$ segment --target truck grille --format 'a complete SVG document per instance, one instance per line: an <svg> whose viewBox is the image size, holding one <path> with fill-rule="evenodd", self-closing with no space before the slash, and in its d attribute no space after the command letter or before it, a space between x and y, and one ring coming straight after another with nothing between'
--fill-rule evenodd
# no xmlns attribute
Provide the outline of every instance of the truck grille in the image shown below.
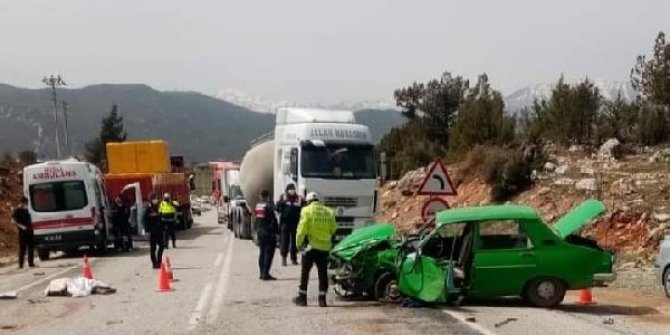
<svg viewBox="0 0 670 335"><path fill-rule="evenodd" d="M358 205L358 200L357 198L347 197L325 197L324 200L324 204L329 207L333 208L342 207L346 208L357 207Z"/></svg>

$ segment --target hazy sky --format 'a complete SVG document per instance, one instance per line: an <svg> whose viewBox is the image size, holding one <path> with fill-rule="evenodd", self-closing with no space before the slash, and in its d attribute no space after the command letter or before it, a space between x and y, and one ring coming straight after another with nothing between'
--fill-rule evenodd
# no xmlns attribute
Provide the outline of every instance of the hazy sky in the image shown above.
<svg viewBox="0 0 670 335"><path fill-rule="evenodd" d="M589 77L608 80L626 80L637 55L650 52L654 38L660 29L670 33L670 0L493 0L489 1L357 0L182 0L0 0L0 82L37 88L44 73L60 72L74 88L97 83L144 83L160 89L194 90L213 95L222 88L238 88L252 95L303 102L326 102L391 99L393 89L416 80L424 80L437 76L445 70L474 79L478 73L487 72L496 87L507 93L527 84L554 81L562 72L569 78Z"/></svg>

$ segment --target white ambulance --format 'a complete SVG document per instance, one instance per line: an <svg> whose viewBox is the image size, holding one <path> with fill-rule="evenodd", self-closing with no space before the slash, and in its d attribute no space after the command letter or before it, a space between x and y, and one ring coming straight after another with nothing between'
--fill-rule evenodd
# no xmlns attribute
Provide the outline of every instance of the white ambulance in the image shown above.
<svg viewBox="0 0 670 335"><path fill-rule="evenodd" d="M31 165L24 168L23 175L24 192L30 201L30 211L33 224L36 246L40 260L48 259L51 251L72 251L84 246L105 252L110 244L114 242L114 236L111 225L103 179L103 175L99 169L92 164L71 159L62 161L52 161Z"/></svg>

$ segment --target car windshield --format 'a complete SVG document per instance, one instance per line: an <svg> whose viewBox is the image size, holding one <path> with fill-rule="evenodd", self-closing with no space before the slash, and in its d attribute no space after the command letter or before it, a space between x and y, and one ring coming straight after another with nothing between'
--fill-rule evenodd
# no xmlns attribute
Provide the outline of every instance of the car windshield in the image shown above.
<svg viewBox="0 0 670 335"><path fill-rule="evenodd" d="M34 211L39 212L58 212L82 209L88 204L85 185L82 180L73 181L51 182L32 185L29 188L31 203Z"/></svg>
<svg viewBox="0 0 670 335"><path fill-rule="evenodd" d="M301 165L301 172L303 177L310 178L339 179L374 179L376 175L375 160L374 155L373 146L369 145L348 146L338 145L327 145L323 146L305 145L302 148Z"/></svg>

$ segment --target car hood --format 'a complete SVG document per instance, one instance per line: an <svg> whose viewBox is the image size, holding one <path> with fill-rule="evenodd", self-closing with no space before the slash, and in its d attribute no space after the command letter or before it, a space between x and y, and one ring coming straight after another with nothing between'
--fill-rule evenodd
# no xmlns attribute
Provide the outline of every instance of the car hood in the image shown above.
<svg viewBox="0 0 670 335"><path fill-rule="evenodd" d="M606 209L604 204L597 200L592 199L583 202L561 218L553 225L556 231L561 238L565 238L593 220L605 212Z"/></svg>
<svg viewBox="0 0 670 335"><path fill-rule="evenodd" d="M331 253L342 259L348 260L352 258L362 251L370 248L384 241L388 240L394 235L396 231L393 225L385 223L377 223L370 226L356 229L349 235L337 244L331 251Z"/></svg>

